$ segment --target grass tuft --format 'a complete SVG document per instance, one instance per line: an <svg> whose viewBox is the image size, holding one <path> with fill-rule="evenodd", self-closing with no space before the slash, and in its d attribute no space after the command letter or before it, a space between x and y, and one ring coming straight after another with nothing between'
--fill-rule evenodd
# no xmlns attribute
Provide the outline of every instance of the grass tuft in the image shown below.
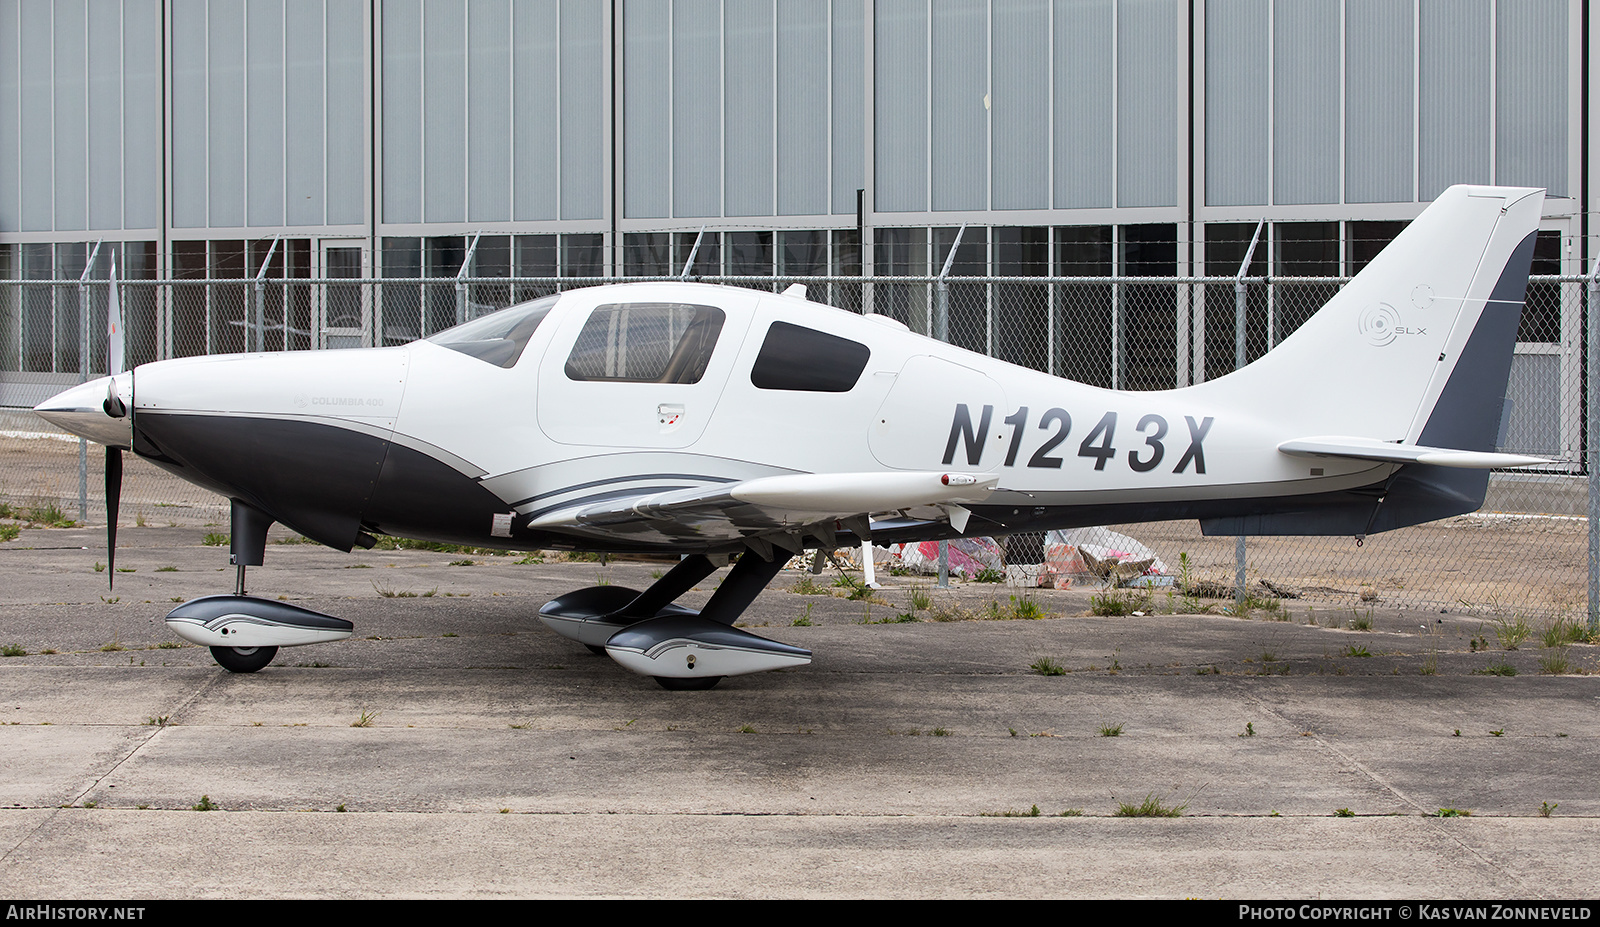
<svg viewBox="0 0 1600 927"><path fill-rule="evenodd" d="M1065 667L1050 657L1042 657L1030 664L1030 669L1033 673L1044 676L1059 676L1064 675L1068 672Z"/></svg>
<svg viewBox="0 0 1600 927"><path fill-rule="evenodd" d="M1531 636L1533 632L1531 627L1523 616L1519 614L1515 614L1510 618L1499 617L1494 619L1496 636L1503 650L1512 651L1517 650L1519 646Z"/></svg>
<svg viewBox="0 0 1600 927"><path fill-rule="evenodd" d="M797 580L788 590L792 593L803 595L825 595L829 594L827 589L817 584L813 577L806 575Z"/></svg>
<svg viewBox="0 0 1600 927"><path fill-rule="evenodd" d="M1501 660L1482 669L1474 671L1474 675L1516 676L1517 672L1516 668L1504 660Z"/></svg>
<svg viewBox="0 0 1600 927"><path fill-rule="evenodd" d="M1009 810L994 812L982 812L979 816L990 817L1021 818L1033 818L1040 817L1042 813L1037 804L1033 804L1031 808L1025 811L1017 810Z"/></svg>
<svg viewBox="0 0 1600 927"><path fill-rule="evenodd" d="M1091 613L1097 616L1130 616L1136 611L1147 611L1150 600L1148 595L1131 592L1122 592L1108 591L1091 596Z"/></svg>
<svg viewBox="0 0 1600 927"><path fill-rule="evenodd" d="M1116 817L1181 817L1188 806L1187 802L1181 804L1171 805L1166 804L1164 798L1148 793L1145 799L1137 804L1119 801L1117 808L1112 815Z"/></svg>
<svg viewBox="0 0 1600 927"><path fill-rule="evenodd" d="M1583 643L1588 641L1587 627L1582 623L1564 616L1559 617L1541 631L1541 640L1544 648L1556 648L1572 643Z"/></svg>
<svg viewBox="0 0 1600 927"><path fill-rule="evenodd" d="M1544 650L1539 659L1539 670L1541 674L1550 675L1563 675L1571 672L1572 668L1565 644Z"/></svg>

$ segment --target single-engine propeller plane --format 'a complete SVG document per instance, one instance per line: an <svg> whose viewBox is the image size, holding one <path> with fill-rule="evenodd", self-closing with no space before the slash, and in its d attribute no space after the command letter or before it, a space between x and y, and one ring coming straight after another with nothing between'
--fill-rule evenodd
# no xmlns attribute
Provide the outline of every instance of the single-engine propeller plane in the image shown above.
<svg viewBox="0 0 1600 927"><path fill-rule="evenodd" d="M724 677L809 663L811 652L732 627L789 558L802 550L1194 517L1208 534L1365 535L1477 510L1492 468L1543 463L1539 458L1497 453L1510 366L1544 192L1534 189L1456 186L1448 190L1300 328L1252 365L1216 380L1170 391L1120 392L1074 383L937 342L883 316L855 314L809 302L800 286L781 294L693 283L637 283L578 289L504 309L401 347L196 357L155 362L65 391L35 409L44 419L105 446L111 548L124 449L231 500L236 593L197 599L172 611L167 624L236 673L263 668L280 647L347 638L350 622L243 592L244 567L263 563L267 529L276 521L339 551L371 546L379 534L477 546L680 554L680 563L643 592L609 585L577 590L546 603L539 615L550 628L672 688L708 688ZM674 603L731 553L743 554L701 611Z"/></svg>

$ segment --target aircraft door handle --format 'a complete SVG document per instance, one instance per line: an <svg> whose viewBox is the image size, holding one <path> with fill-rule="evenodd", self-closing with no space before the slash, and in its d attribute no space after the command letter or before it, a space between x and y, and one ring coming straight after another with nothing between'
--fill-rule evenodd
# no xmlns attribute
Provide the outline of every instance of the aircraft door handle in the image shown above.
<svg viewBox="0 0 1600 927"><path fill-rule="evenodd" d="M677 430L681 426L685 412L683 404L664 404L658 405L657 416L661 434L670 433Z"/></svg>

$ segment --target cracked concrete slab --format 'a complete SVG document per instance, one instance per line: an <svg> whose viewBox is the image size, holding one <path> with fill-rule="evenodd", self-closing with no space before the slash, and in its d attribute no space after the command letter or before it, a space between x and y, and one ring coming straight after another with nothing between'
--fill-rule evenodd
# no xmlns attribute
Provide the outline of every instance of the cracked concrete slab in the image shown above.
<svg viewBox="0 0 1600 927"><path fill-rule="evenodd" d="M232 589L225 548L205 545L202 528L134 528L111 594L96 530L31 530L0 547L0 643L27 653L0 659L0 893L18 897L1477 897L1549 899L1590 895L1600 847L1600 764L1595 675L1541 675L1538 642L1503 651L1481 616L1375 608L1364 631L1308 602L1246 620L1215 614L1088 615L1090 590L1012 590L975 583L940 592L926 578L888 577L870 602L791 590L804 576L784 573L744 617L749 630L815 650L813 666L729 680L710 692L670 692L544 630L534 616L546 598L599 581L640 588L667 564L566 562L406 549L339 554L305 544L273 545L249 588L355 621L352 640L284 651L260 674L231 676L161 624L172 601ZM1119 806L1151 800L1181 813L1163 820L1115 817ZM1596 647L1574 643L1566 652L1573 668L1596 670ZM1015 596L1025 596L1051 617L1014 621ZM1034 672L1041 657L1059 663L1061 676ZM683 601L704 602L721 573ZM1471 817L1437 818L1441 807L1471 811ZM1518 675L1482 675L1502 663Z"/></svg>

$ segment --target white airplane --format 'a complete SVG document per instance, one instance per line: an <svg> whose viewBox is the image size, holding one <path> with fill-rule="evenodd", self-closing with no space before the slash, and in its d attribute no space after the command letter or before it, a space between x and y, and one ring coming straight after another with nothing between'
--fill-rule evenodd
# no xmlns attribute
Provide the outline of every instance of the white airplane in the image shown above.
<svg viewBox="0 0 1600 927"><path fill-rule="evenodd" d="M105 446L112 549L123 448L232 500L232 560L239 570L235 594L200 598L171 612L168 626L237 673L267 665L279 648L348 637L350 622L243 593L245 566L262 564L268 527L276 521L339 551L371 546L380 534L487 547L679 553L680 563L645 591L599 586L562 595L540 609L547 626L671 688L709 688L723 677L805 664L811 653L734 628L732 624L795 552L854 544L926 540L1196 517L1207 534L1364 535L1476 510L1483 502L1490 468L1544 463L1540 458L1496 453L1513 348L1543 199L1543 190L1452 186L1311 319L1260 360L1228 376L1179 390L1122 393L1063 380L922 337L884 316L856 314L808 302L799 285L782 294L689 283L636 283L575 290L505 309L402 347L197 357L156 362L65 391L35 409L45 419ZM703 610L673 603L716 568L712 557L743 553Z"/></svg>

